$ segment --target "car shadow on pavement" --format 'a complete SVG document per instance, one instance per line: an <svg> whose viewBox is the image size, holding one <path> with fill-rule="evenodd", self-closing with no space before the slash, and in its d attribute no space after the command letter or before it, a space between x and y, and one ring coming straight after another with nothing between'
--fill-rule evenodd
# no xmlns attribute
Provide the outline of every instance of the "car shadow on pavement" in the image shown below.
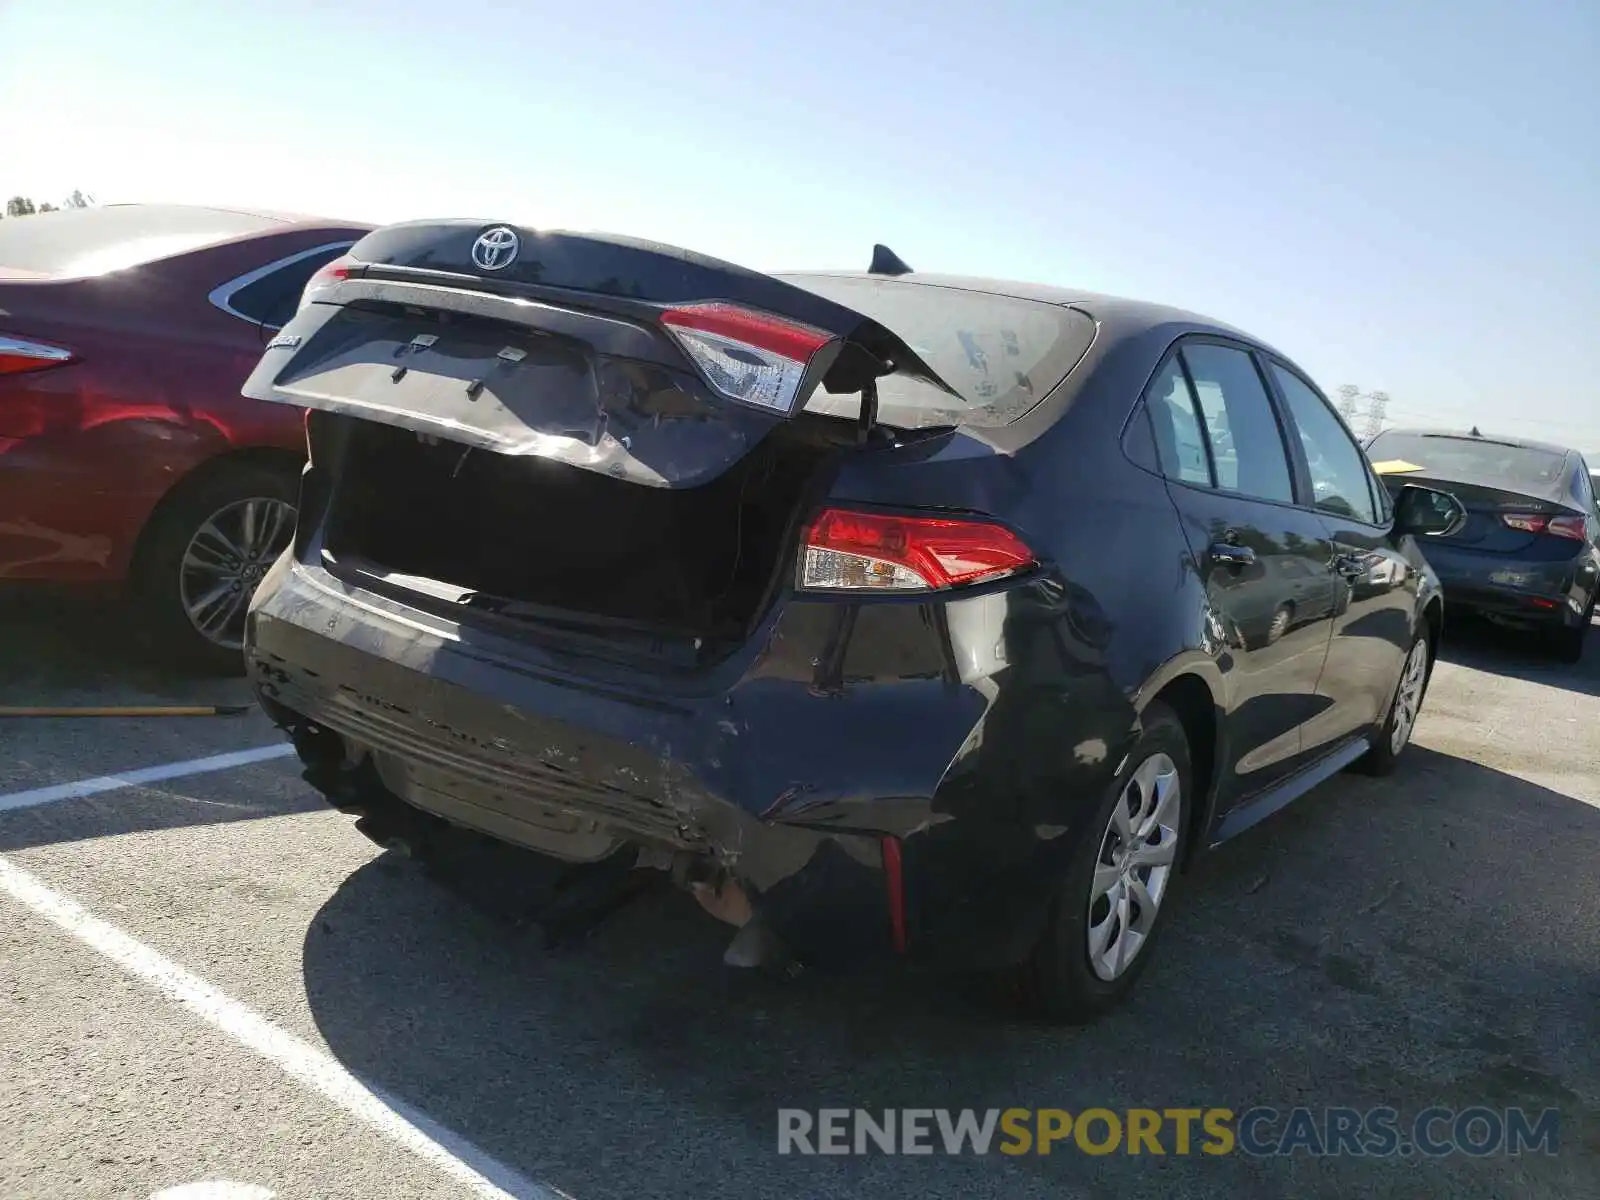
<svg viewBox="0 0 1600 1200"><path fill-rule="evenodd" d="M1416 747L1392 780L1344 776L1204 860L1188 877L1153 966L1127 1007L1088 1029L1056 1029L1015 1018L990 986L895 968L786 985L728 975L719 963L727 933L680 896L652 892L572 950L549 954L513 914L471 903L390 855L353 873L308 927L302 958L309 1005L329 1048L359 1077L423 1111L524 1173L579 1197L935 1195L1033 1197L1072 1195L1584 1195L1600 1164L1600 807L1462 759ZM1395 1106L1407 1120L1429 1105L1559 1108L1563 1138L1559 1155L1436 1160L1242 1157L1087 1155L1062 1145L1050 1156L780 1158L776 1134L779 1107L982 1108Z"/></svg>
<svg viewBox="0 0 1600 1200"><path fill-rule="evenodd" d="M224 679L197 677L164 663L158 653L147 645L136 609L109 593L54 589L10 588L0 588L0 705L128 704L197 702L246 703L249 692L242 678Z"/></svg>
<svg viewBox="0 0 1600 1200"><path fill-rule="evenodd" d="M1575 664L1556 662L1540 645L1536 635L1527 631L1504 628L1472 615L1447 616L1446 630L1440 650L1441 660L1499 675L1521 679L1588 695L1600 696L1600 622L1592 623L1581 661Z"/></svg>

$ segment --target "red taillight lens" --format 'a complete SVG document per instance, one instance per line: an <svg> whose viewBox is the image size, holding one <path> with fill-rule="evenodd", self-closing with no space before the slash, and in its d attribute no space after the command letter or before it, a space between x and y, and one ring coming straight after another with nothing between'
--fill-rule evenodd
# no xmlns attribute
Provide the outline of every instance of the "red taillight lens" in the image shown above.
<svg viewBox="0 0 1600 1200"><path fill-rule="evenodd" d="M1546 519L1543 515L1531 514L1503 513L1500 517L1501 522L1510 528L1525 532L1538 533L1544 531Z"/></svg>
<svg viewBox="0 0 1600 1200"><path fill-rule="evenodd" d="M807 589L841 591L870 590L893 591L935 590L998 579L1026 569L1037 562L1033 554L1015 534L999 524L978 519L935 517L909 517L830 508L817 515L804 534L798 586Z"/></svg>
<svg viewBox="0 0 1600 1200"><path fill-rule="evenodd" d="M735 400L788 415L792 412L802 378L812 357L835 339L827 332L761 312L720 301L672 308L662 313L661 321L715 390Z"/></svg>
<svg viewBox="0 0 1600 1200"><path fill-rule="evenodd" d="M0 376L13 375L67 365L75 360L75 355L68 349L52 344L0 334Z"/></svg>
<svg viewBox="0 0 1600 1200"><path fill-rule="evenodd" d="M1552 517L1546 524L1545 532L1553 536L1581 542L1587 540L1586 523L1583 517L1575 515Z"/></svg>
<svg viewBox="0 0 1600 1200"><path fill-rule="evenodd" d="M1500 515L1501 522L1510 528L1529 533L1543 533L1570 540L1582 541L1586 540L1585 520L1581 516L1571 515L1548 517L1542 514L1504 513Z"/></svg>
<svg viewBox="0 0 1600 1200"><path fill-rule="evenodd" d="M298 308L302 309L316 299L317 295L335 283L345 280L350 276L354 260L346 256L340 256L321 267L311 276L302 292Z"/></svg>

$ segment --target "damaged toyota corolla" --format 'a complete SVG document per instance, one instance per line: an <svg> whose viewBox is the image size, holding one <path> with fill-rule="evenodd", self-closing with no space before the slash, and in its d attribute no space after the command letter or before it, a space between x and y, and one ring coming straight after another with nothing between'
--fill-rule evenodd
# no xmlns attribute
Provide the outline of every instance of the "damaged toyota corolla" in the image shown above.
<svg viewBox="0 0 1600 1200"><path fill-rule="evenodd" d="M1410 488L1393 503L1335 413L1291 362L1238 330L1170 308L1053 288L919 275L881 246L868 272L768 275L653 242L453 220L401 224L373 232L310 280L297 316L271 342L245 394L306 408L308 450L295 541L253 598L246 656L261 705L293 737L310 781L376 841L424 851L435 832L461 826L590 872L664 870L733 926L730 963L807 963L883 953L1014 974L1040 1010L1061 1020L1091 1019L1133 987L1192 853L1242 830L1349 763L1387 771L1411 735L1441 625L1439 591L1415 540L1455 520L1450 497Z"/></svg>

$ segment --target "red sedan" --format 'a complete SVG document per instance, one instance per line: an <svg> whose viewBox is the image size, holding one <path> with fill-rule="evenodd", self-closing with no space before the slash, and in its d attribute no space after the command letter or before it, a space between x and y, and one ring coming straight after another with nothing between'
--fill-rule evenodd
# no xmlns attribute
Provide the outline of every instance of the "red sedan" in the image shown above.
<svg viewBox="0 0 1600 1200"><path fill-rule="evenodd" d="M166 652L196 667L239 670L245 606L254 584L291 538L305 440L298 412L241 397L240 388L273 332L288 321L310 276L365 233L368 226L306 218L183 206L119 205L48 213L0 221L0 581L127 585Z"/></svg>

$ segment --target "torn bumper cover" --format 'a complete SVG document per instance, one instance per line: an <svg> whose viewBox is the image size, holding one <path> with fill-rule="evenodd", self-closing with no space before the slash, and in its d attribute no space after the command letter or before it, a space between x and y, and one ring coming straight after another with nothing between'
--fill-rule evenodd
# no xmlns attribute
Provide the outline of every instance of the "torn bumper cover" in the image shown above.
<svg viewBox="0 0 1600 1200"><path fill-rule="evenodd" d="M966 963L1017 956L1007 940L1027 941L1029 923L1014 902L996 894L992 905L966 905L930 945L923 901L970 874L970 838L949 835L935 795L986 710L984 697L911 665L917 676L842 695L819 694L811 679L817 614L793 605L753 643L764 648L677 688L640 694L636 672L612 691L591 660L577 677L529 647L480 628L456 625L369 593L359 597L325 572L284 558L267 578L252 607L248 662L264 710L295 735L311 779L341 808L340 787L377 787L412 810L574 862L600 861L631 845L686 855L729 874L750 891L762 919L798 957L815 962L904 950Z"/></svg>

